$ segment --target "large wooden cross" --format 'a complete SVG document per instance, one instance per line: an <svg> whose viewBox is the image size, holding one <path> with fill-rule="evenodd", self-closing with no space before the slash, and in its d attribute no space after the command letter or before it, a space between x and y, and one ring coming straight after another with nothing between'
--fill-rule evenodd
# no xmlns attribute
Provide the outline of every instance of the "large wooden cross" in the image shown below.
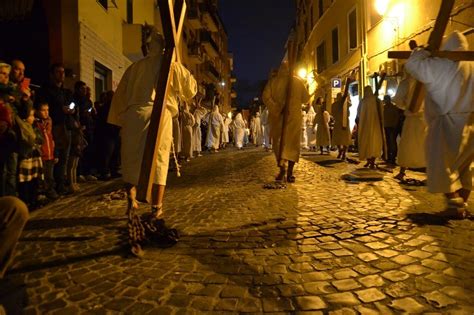
<svg viewBox="0 0 474 315"><path fill-rule="evenodd" d="M159 9L162 22L164 41L164 50L162 56L162 61L157 80L155 89L156 93L153 106L146 142L145 148L140 171L137 193L137 200L151 202L151 191L156 169L156 164L157 148L159 144L158 134L165 108L165 103L172 77L171 67L173 61L181 62L179 45L186 12L186 4L184 0L158 0Z"/></svg>
<svg viewBox="0 0 474 315"><path fill-rule="evenodd" d="M456 0L442 0L439 12L433 29L429 36L428 47L432 52L432 56L437 57L447 58L458 61L463 60L474 60L474 51L467 52L463 51L462 52L450 51L439 51L441 44L455 1ZM417 81L409 104L409 110L412 112L418 112L422 102L421 91L423 84ZM412 51L388 51L388 58L403 59L407 59L410 55Z"/></svg>

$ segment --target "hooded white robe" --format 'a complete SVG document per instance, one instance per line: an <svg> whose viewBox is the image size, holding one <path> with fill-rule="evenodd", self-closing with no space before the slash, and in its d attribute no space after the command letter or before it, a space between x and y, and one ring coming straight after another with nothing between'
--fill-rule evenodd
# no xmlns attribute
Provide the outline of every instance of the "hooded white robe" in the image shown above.
<svg viewBox="0 0 474 315"><path fill-rule="evenodd" d="M187 158L193 157L193 128L195 121L193 115L191 114L187 105L186 104L181 116L182 128L182 154Z"/></svg>
<svg viewBox="0 0 474 315"><path fill-rule="evenodd" d="M220 141L221 129L223 124L223 120L222 116L219 111L219 109L217 105L215 105L213 111L210 113L208 118L209 124L206 146L210 149L212 149L211 148L215 150L219 149Z"/></svg>
<svg viewBox="0 0 474 315"><path fill-rule="evenodd" d="M245 123L242 117L242 113L238 113L235 118L233 122L234 135L234 139L235 145L239 149L243 147L245 128Z"/></svg>
<svg viewBox="0 0 474 315"><path fill-rule="evenodd" d="M195 109L194 113L194 117L195 123L193 127L193 151L195 151L199 154L202 150L201 143L202 145L201 119L206 115L206 111L204 107L200 107Z"/></svg>
<svg viewBox="0 0 474 315"><path fill-rule="evenodd" d="M392 102L399 108L404 110L405 119L403 125L402 133L398 147L397 162L401 167L412 168L421 168L426 167L425 144L427 128L423 114L424 103L421 108L417 113L413 113L407 109L414 89L415 80L407 77L402 80L398 86L396 95L392 98Z"/></svg>
<svg viewBox="0 0 474 315"><path fill-rule="evenodd" d="M319 146L330 146L331 144L331 138L330 131L329 127L330 115L326 110L323 110L323 106L319 104L316 108L316 112L315 123L317 124L316 135L316 145Z"/></svg>
<svg viewBox="0 0 474 315"><path fill-rule="evenodd" d="M258 146L261 146L263 143L263 139L262 128L261 123L260 114L261 113L257 112L254 121L254 144Z"/></svg>
<svg viewBox="0 0 474 315"><path fill-rule="evenodd" d="M113 97L111 107L108 118L108 122L121 127L121 166L124 181L133 185L138 185L139 176L155 94L155 87L162 59L160 47L152 42L149 55L131 65L124 74ZM197 84L190 72L181 64L174 62L171 66L172 78L165 104L158 134L158 140L156 163L156 172L152 174L155 184L166 185L172 136L172 117L178 114L178 98L189 101L197 92Z"/></svg>
<svg viewBox="0 0 474 315"><path fill-rule="evenodd" d="M307 126L307 115L305 111L303 109L301 113L302 118L301 133L301 140L300 147L304 149L308 149L308 139L306 130Z"/></svg>
<svg viewBox="0 0 474 315"><path fill-rule="evenodd" d="M358 132L359 160L365 160L369 158L380 158L382 153L383 145L383 139L381 125L377 108L381 104L377 102L370 86L366 86L364 89L364 97L361 102L360 107L361 107L358 128Z"/></svg>
<svg viewBox="0 0 474 315"><path fill-rule="evenodd" d="M291 77L291 96L288 106L288 115L286 123L284 138L284 146L282 150L281 159L298 162L300 153L301 121L301 106L309 101L309 95L304 83L299 77L293 76L290 77L287 67L281 66L277 75L269 80L263 92L263 100L269 110L269 119L271 127L271 134L273 149L275 155L278 163L280 163L279 157L280 147L280 141L282 136L283 122L284 117L283 112L287 98L287 83Z"/></svg>
<svg viewBox="0 0 474 315"><path fill-rule="evenodd" d="M232 119L226 116L223 121L222 132L222 143L229 143L229 132L230 124L232 123Z"/></svg>
<svg viewBox="0 0 474 315"><path fill-rule="evenodd" d="M349 121L348 97L343 104L342 101L342 97L338 97L332 105L332 113L334 120L334 126L333 133L332 144L338 146L349 146L351 143L351 133Z"/></svg>
<svg viewBox="0 0 474 315"><path fill-rule="evenodd" d="M306 126L307 142L307 146L311 147L315 147L316 145L316 113L313 107L310 103L309 108L309 109L306 115Z"/></svg>
<svg viewBox="0 0 474 315"><path fill-rule="evenodd" d="M265 108L262 113L261 118L262 127L263 133L263 144L265 148L269 148L271 147L270 140L270 128L268 116L269 115L268 110L269 109Z"/></svg>
<svg viewBox="0 0 474 315"><path fill-rule="evenodd" d="M472 164L474 153L474 62L466 61L457 62L447 59L430 57L430 53L419 48L412 53L406 64L406 70L416 79L423 83L426 89L425 104L425 117L428 127L428 133L426 139L426 148L428 191L433 192L450 193L462 188L472 190ZM441 50L459 51L468 50L468 45L465 36L458 32L454 32L448 38Z"/></svg>

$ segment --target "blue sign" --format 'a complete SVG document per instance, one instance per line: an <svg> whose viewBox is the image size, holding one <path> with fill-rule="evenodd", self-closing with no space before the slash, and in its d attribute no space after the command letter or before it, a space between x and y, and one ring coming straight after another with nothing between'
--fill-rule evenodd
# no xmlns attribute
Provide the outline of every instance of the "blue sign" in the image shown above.
<svg viewBox="0 0 474 315"><path fill-rule="evenodd" d="M334 78L332 79L331 80L331 84L332 88L339 89L343 88L342 87L342 82L340 78Z"/></svg>

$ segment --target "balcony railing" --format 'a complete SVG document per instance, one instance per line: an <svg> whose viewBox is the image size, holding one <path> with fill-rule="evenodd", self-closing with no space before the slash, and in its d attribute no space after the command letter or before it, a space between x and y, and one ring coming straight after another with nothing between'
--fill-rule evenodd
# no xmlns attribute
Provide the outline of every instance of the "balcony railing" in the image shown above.
<svg viewBox="0 0 474 315"><path fill-rule="evenodd" d="M206 31L202 30L201 29L200 35L200 39L207 53L212 57L219 57L219 48L212 38L210 33Z"/></svg>
<svg viewBox="0 0 474 315"><path fill-rule="evenodd" d="M210 63L209 61L204 64L204 70L213 81L218 81L220 80L220 76L219 73L211 62Z"/></svg>
<svg viewBox="0 0 474 315"><path fill-rule="evenodd" d="M217 17L216 10L213 6L208 3L201 3L200 6L201 14L202 12L203 21L208 29L212 32L218 32L219 30L219 21Z"/></svg>
<svg viewBox="0 0 474 315"><path fill-rule="evenodd" d="M199 13L197 6L191 6L187 11L186 18L190 27L193 29L199 29L203 27L203 25L200 18Z"/></svg>
<svg viewBox="0 0 474 315"><path fill-rule="evenodd" d="M193 42L188 47L188 56L190 61L194 63L202 63L203 61L203 56L201 46L199 43Z"/></svg>

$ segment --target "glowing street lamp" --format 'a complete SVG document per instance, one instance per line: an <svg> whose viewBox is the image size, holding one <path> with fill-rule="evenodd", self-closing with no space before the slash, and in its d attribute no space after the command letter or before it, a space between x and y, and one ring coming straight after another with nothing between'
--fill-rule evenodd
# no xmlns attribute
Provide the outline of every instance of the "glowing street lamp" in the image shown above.
<svg viewBox="0 0 474 315"><path fill-rule="evenodd" d="M389 1L390 0L375 0L375 8L378 14L382 16L386 13L388 7Z"/></svg>
<svg viewBox="0 0 474 315"><path fill-rule="evenodd" d="M301 68L297 71L299 72L297 73L300 78L302 79L306 79L307 75L307 70L305 68Z"/></svg>

